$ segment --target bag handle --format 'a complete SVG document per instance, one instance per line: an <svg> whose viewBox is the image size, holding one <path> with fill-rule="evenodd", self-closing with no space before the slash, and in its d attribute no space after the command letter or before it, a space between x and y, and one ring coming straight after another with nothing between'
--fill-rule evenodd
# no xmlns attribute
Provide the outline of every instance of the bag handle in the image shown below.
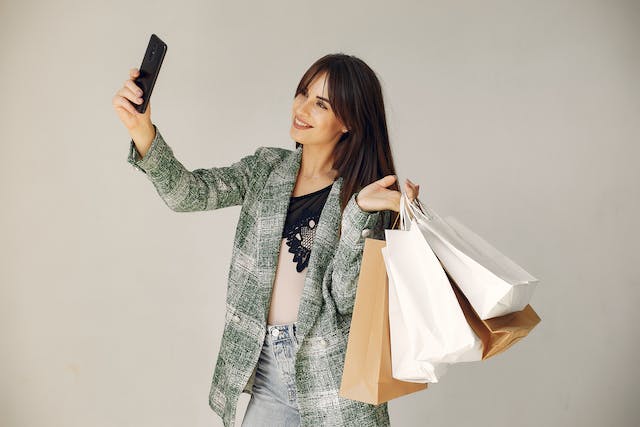
<svg viewBox="0 0 640 427"><path fill-rule="evenodd" d="M401 220L401 228L403 231L406 227L406 218L407 214L405 213L406 209L402 210L397 214L395 219L390 229L394 229L399 220Z"/></svg>
<svg viewBox="0 0 640 427"><path fill-rule="evenodd" d="M411 222L411 218L421 218L425 220L431 220L440 218L437 214L423 204L417 196L412 202L401 185L400 187L399 185L401 194L400 205L400 211L391 227L392 230L400 219L400 230L407 230L408 226L406 225ZM399 182L400 179L398 175L396 175Z"/></svg>
<svg viewBox="0 0 640 427"><path fill-rule="evenodd" d="M392 223L391 229L394 229L396 225L397 224L400 217L399 213L397 216L396 214L396 220L395 218L393 225Z"/></svg>
<svg viewBox="0 0 640 427"><path fill-rule="evenodd" d="M413 201L409 201L408 210L416 217L418 217L426 221L441 220L440 216L421 202L419 198L415 198Z"/></svg>
<svg viewBox="0 0 640 427"><path fill-rule="evenodd" d="M404 191L402 191L400 202L400 210L399 214L400 222L400 229L405 231L411 228L411 220L417 218L412 208L410 199Z"/></svg>

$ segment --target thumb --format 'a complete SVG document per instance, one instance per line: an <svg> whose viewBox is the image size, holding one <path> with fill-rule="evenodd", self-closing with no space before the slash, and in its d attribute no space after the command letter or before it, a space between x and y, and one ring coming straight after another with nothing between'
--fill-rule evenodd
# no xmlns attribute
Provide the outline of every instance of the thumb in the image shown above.
<svg viewBox="0 0 640 427"><path fill-rule="evenodd" d="M393 184L396 180L396 176L394 175L388 175L382 178L377 181L378 184L384 187L388 187L388 186Z"/></svg>

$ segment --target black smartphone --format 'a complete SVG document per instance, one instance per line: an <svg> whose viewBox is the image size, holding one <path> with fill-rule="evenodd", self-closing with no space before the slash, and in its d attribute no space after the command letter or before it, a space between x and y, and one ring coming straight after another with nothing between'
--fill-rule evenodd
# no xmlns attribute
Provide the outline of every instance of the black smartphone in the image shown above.
<svg viewBox="0 0 640 427"><path fill-rule="evenodd" d="M152 34L149 41L142 63L139 70L139 75L134 81L136 85L140 87L143 92L142 98L143 102L140 104L133 104L138 112L142 114L145 113L148 104L163 61L167 50L167 44L160 39L156 34Z"/></svg>

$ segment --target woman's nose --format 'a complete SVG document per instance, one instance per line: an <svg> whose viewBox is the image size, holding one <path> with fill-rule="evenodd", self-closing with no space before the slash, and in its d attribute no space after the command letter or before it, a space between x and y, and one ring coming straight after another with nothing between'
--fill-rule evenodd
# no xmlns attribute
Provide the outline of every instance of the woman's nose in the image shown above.
<svg viewBox="0 0 640 427"><path fill-rule="evenodd" d="M297 114L298 112L300 116L306 116L308 117L310 109L311 104L310 99L304 101L299 104L297 110L296 108Z"/></svg>

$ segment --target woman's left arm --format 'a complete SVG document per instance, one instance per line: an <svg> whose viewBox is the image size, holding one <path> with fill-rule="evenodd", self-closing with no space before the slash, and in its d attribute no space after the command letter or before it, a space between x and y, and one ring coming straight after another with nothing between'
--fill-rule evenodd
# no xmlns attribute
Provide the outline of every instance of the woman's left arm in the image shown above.
<svg viewBox="0 0 640 427"><path fill-rule="evenodd" d="M384 229L390 226L391 210L399 212L400 191L386 189L395 181L395 177L391 175L383 178L369 185L351 197L343 212L341 226L341 235L334 255L333 264L331 292L339 312L344 315L352 313L354 304L364 245L366 238L384 239ZM406 192L411 199L418 196L419 186L407 181L406 186Z"/></svg>
<svg viewBox="0 0 640 427"><path fill-rule="evenodd" d="M384 220L387 216L383 211L371 212L363 211L356 202L357 192L351 198L345 207L342 217L340 238L334 255L333 262L331 293L340 314L347 315L353 311L356 291L365 238L384 239Z"/></svg>

